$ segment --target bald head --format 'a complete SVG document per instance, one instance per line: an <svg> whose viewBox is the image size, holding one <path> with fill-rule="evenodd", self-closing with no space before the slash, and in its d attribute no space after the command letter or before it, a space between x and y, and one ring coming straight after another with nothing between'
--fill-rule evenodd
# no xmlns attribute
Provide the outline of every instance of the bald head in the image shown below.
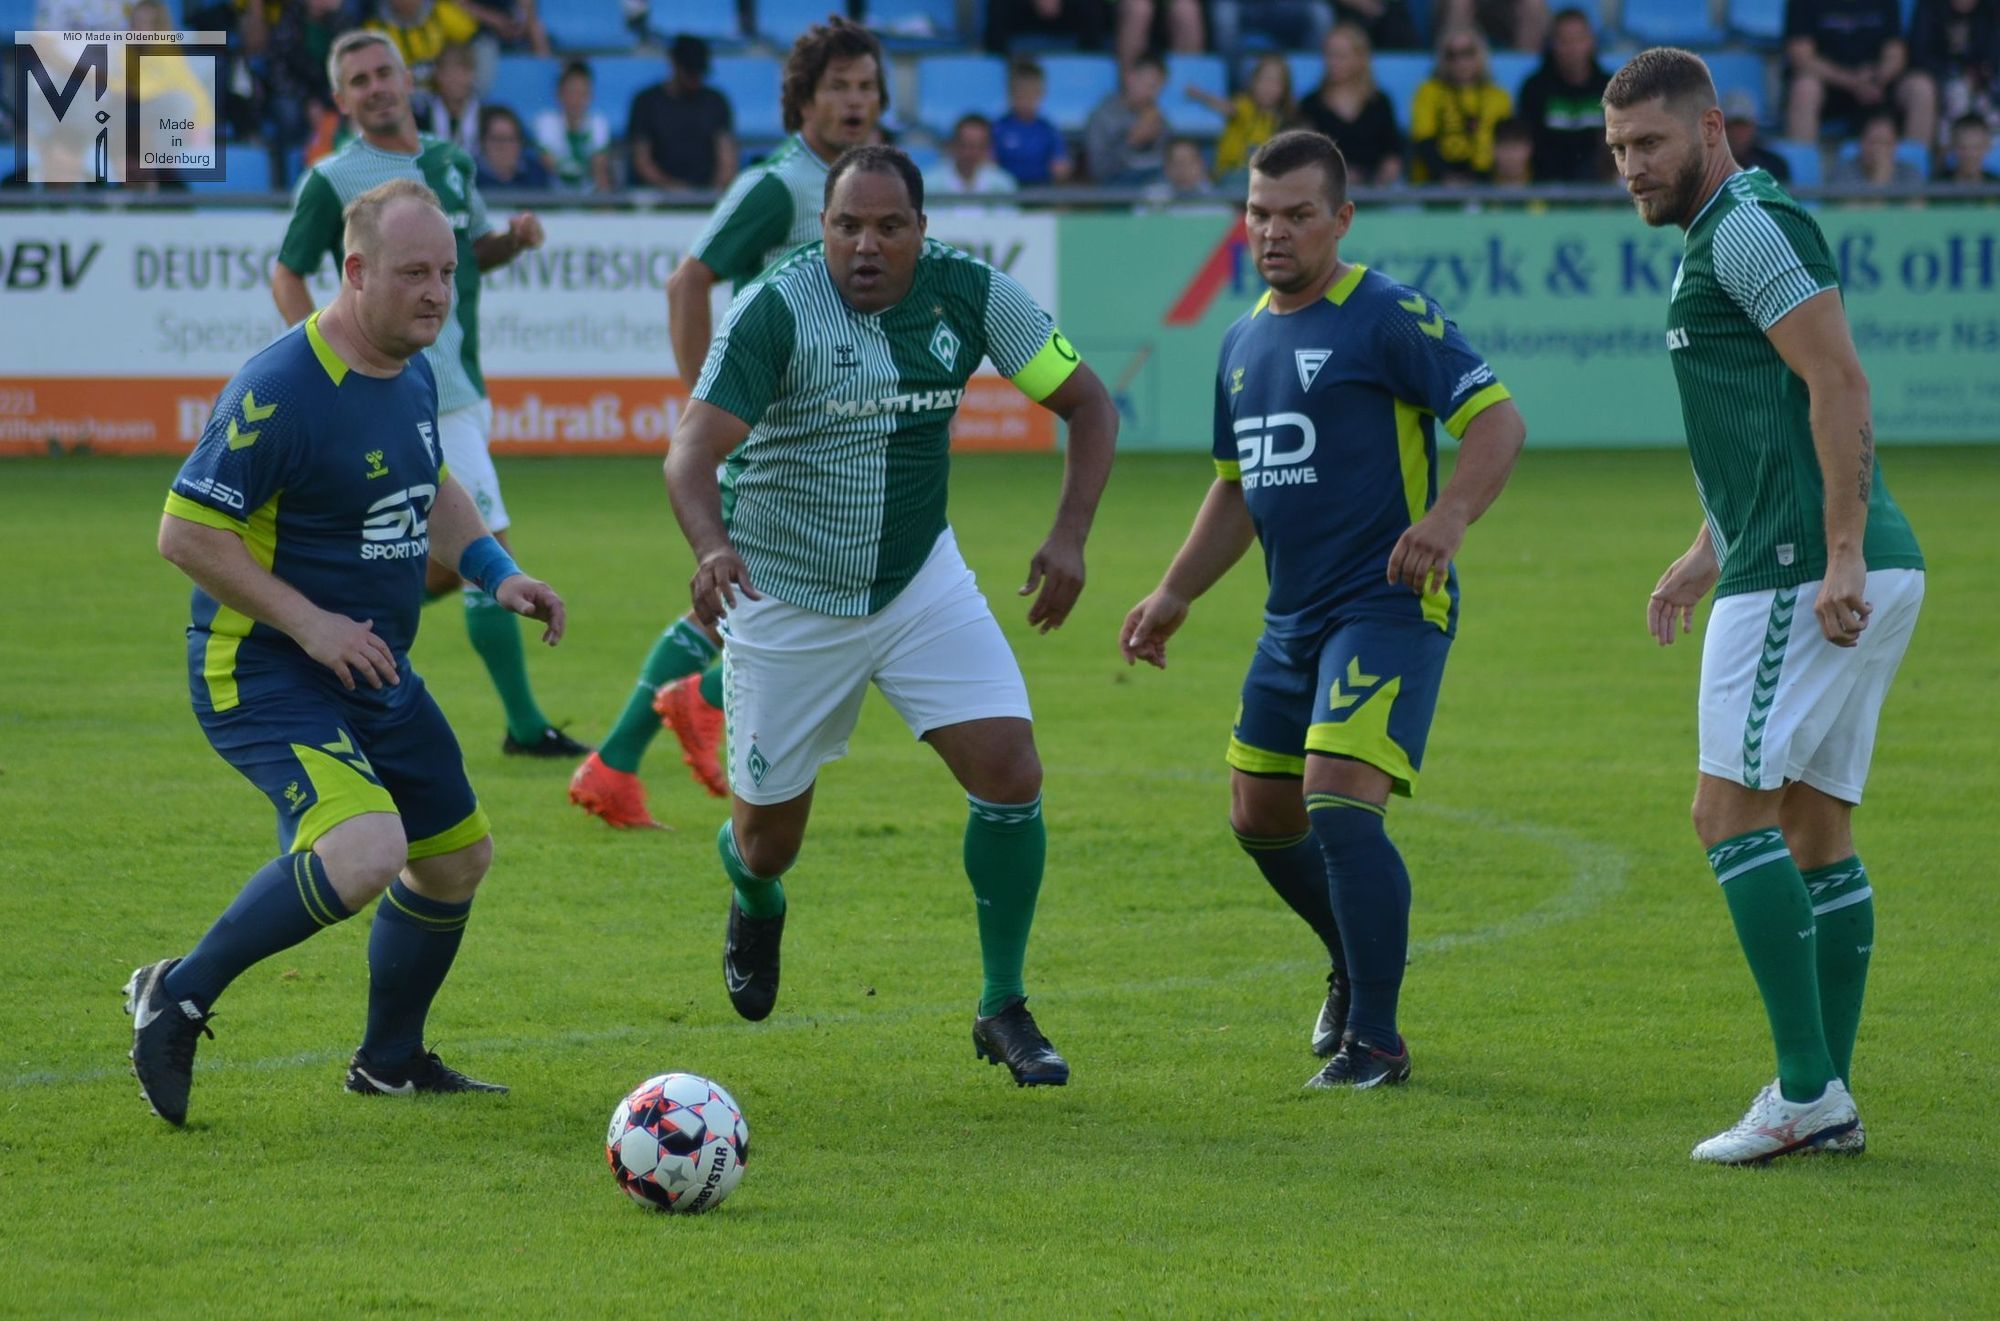
<svg viewBox="0 0 2000 1321"><path fill-rule="evenodd" d="M424 184L408 179L396 179L374 187L354 198L343 211L343 246L346 251L361 253L371 265L394 264L397 259L392 255L385 258L385 251L427 242L434 244L441 233L447 245L455 248L455 241L436 194Z"/></svg>

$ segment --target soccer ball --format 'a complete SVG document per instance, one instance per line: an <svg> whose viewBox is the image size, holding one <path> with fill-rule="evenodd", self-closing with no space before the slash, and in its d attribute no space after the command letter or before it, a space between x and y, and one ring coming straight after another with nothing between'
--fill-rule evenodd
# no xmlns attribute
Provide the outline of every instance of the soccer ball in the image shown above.
<svg viewBox="0 0 2000 1321"><path fill-rule="evenodd" d="M726 1090L707 1078L687 1073L668 1073L649 1078L620 1101L611 1117L606 1139L606 1157L619 1187L640 1203L674 1213L698 1214L719 1205L741 1180L749 1149L747 1125L736 1103Z"/></svg>

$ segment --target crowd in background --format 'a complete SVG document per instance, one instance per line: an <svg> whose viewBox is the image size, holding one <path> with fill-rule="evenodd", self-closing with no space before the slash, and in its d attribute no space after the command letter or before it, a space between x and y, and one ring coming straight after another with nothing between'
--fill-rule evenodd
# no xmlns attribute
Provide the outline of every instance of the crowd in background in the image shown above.
<svg viewBox="0 0 2000 1321"><path fill-rule="evenodd" d="M932 193L987 194L1073 183L1138 187L1151 199L1197 198L1235 185L1252 150L1281 127L1310 126L1338 141L1359 184L1526 184L1610 180L1599 98L1610 75L1595 13L1534 0L1433 0L1420 16L1407 0L984 0L984 48L1009 58L1005 104L963 115L939 138L884 129L918 151ZM336 36L359 25L386 31L416 76L420 128L466 148L485 187L585 191L721 189L765 144L739 140L730 100L708 81L713 51L702 37L659 31L644 0L589 0L623 4L632 44L613 50L555 52L534 0L180 0L180 27L228 32L242 54L223 114L232 139L265 144L277 187L346 139L326 81L325 56ZM1737 89L1723 103L1736 158L1790 180L1791 144L1805 144L1834 158L1828 181L1856 186L1989 180L2000 115L2000 0L1916 0L1907 25L1899 0L1787 0L1776 67L1778 143L1763 142L1756 97ZM1048 79L1035 54L1068 49L1103 52L1118 63L1118 86L1090 114L1079 135L1064 134L1042 111ZM164 0L38 0L34 21L49 29L169 25ZM491 104L481 96L503 51L562 56L546 95L532 104ZM600 103L589 56L659 51L662 79L620 106ZM1376 51L1416 48L1428 29L1433 66L1404 106L1374 76ZM1171 85L1161 51L1219 53L1235 84L1229 92ZM1539 51L1541 63L1516 87L1495 80L1493 50ZM1212 133L1174 132L1164 104L1181 96L1212 111ZM1319 81L1297 88L1283 49L1318 52ZM754 31L753 0L743 0L744 31Z"/></svg>

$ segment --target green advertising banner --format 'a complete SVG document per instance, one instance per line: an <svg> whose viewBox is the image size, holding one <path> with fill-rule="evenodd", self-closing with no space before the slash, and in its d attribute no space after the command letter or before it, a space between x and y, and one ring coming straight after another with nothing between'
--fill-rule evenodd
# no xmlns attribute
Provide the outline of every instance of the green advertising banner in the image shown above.
<svg viewBox="0 0 2000 1321"><path fill-rule="evenodd" d="M1531 446L1678 445L1684 440L1665 342L1666 308L1682 245L1681 230L1650 230L1629 209L1438 214L1373 206L1359 211L1340 253L1424 290L1445 309L1513 391L1528 422ZM1877 434L1886 441L2000 441L2000 208L1938 206L1927 209L1827 206L1815 212L1837 259L1854 337L1871 382ZM1121 446L1207 450L1219 335L1263 293L1234 214L1065 217L1059 244L1064 329L1112 389L1124 414Z"/></svg>

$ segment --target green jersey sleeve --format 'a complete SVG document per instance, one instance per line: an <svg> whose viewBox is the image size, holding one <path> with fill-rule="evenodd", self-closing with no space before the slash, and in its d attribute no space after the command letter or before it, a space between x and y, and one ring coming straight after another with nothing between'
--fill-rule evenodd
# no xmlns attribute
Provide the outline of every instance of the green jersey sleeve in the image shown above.
<svg viewBox="0 0 2000 1321"><path fill-rule="evenodd" d="M1767 331L1801 303L1827 289L1837 288L1837 276L1822 236L1807 217L1745 201L1720 220L1711 243L1716 282L1760 329Z"/></svg>
<svg viewBox="0 0 2000 1321"><path fill-rule="evenodd" d="M465 183L468 206L468 235L473 241L489 233L504 232L508 225L503 218L491 216L475 181L477 170L472 158L461 149L454 149L451 158L455 167L461 171Z"/></svg>
<svg viewBox="0 0 2000 1321"><path fill-rule="evenodd" d="M1066 381L1080 363L1078 354L1055 326L1053 319L1017 280L996 269L991 271L983 325L987 354L998 371L1031 398L1039 403Z"/></svg>
<svg viewBox="0 0 2000 1321"><path fill-rule="evenodd" d="M772 285L762 282L736 298L714 340L691 395L728 412L754 427L776 396L779 383L790 360L796 339L796 325L791 309Z"/></svg>
<svg viewBox="0 0 2000 1321"><path fill-rule="evenodd" d="M723 279L744 282L762 273L764 254L785 243L793 224L791 191L773 174L760 170L739 177L729 188L694 243L690 253Z"/></svg>
<svg viewBox="0 0 2000 1321"><path fill-rule="evenodd" d="M335 189L316 169L307 174L301 185L278 256L279 263L301 277L310 277L318 270L327 253L339 253L343 231L341 202Z"/></svg>

